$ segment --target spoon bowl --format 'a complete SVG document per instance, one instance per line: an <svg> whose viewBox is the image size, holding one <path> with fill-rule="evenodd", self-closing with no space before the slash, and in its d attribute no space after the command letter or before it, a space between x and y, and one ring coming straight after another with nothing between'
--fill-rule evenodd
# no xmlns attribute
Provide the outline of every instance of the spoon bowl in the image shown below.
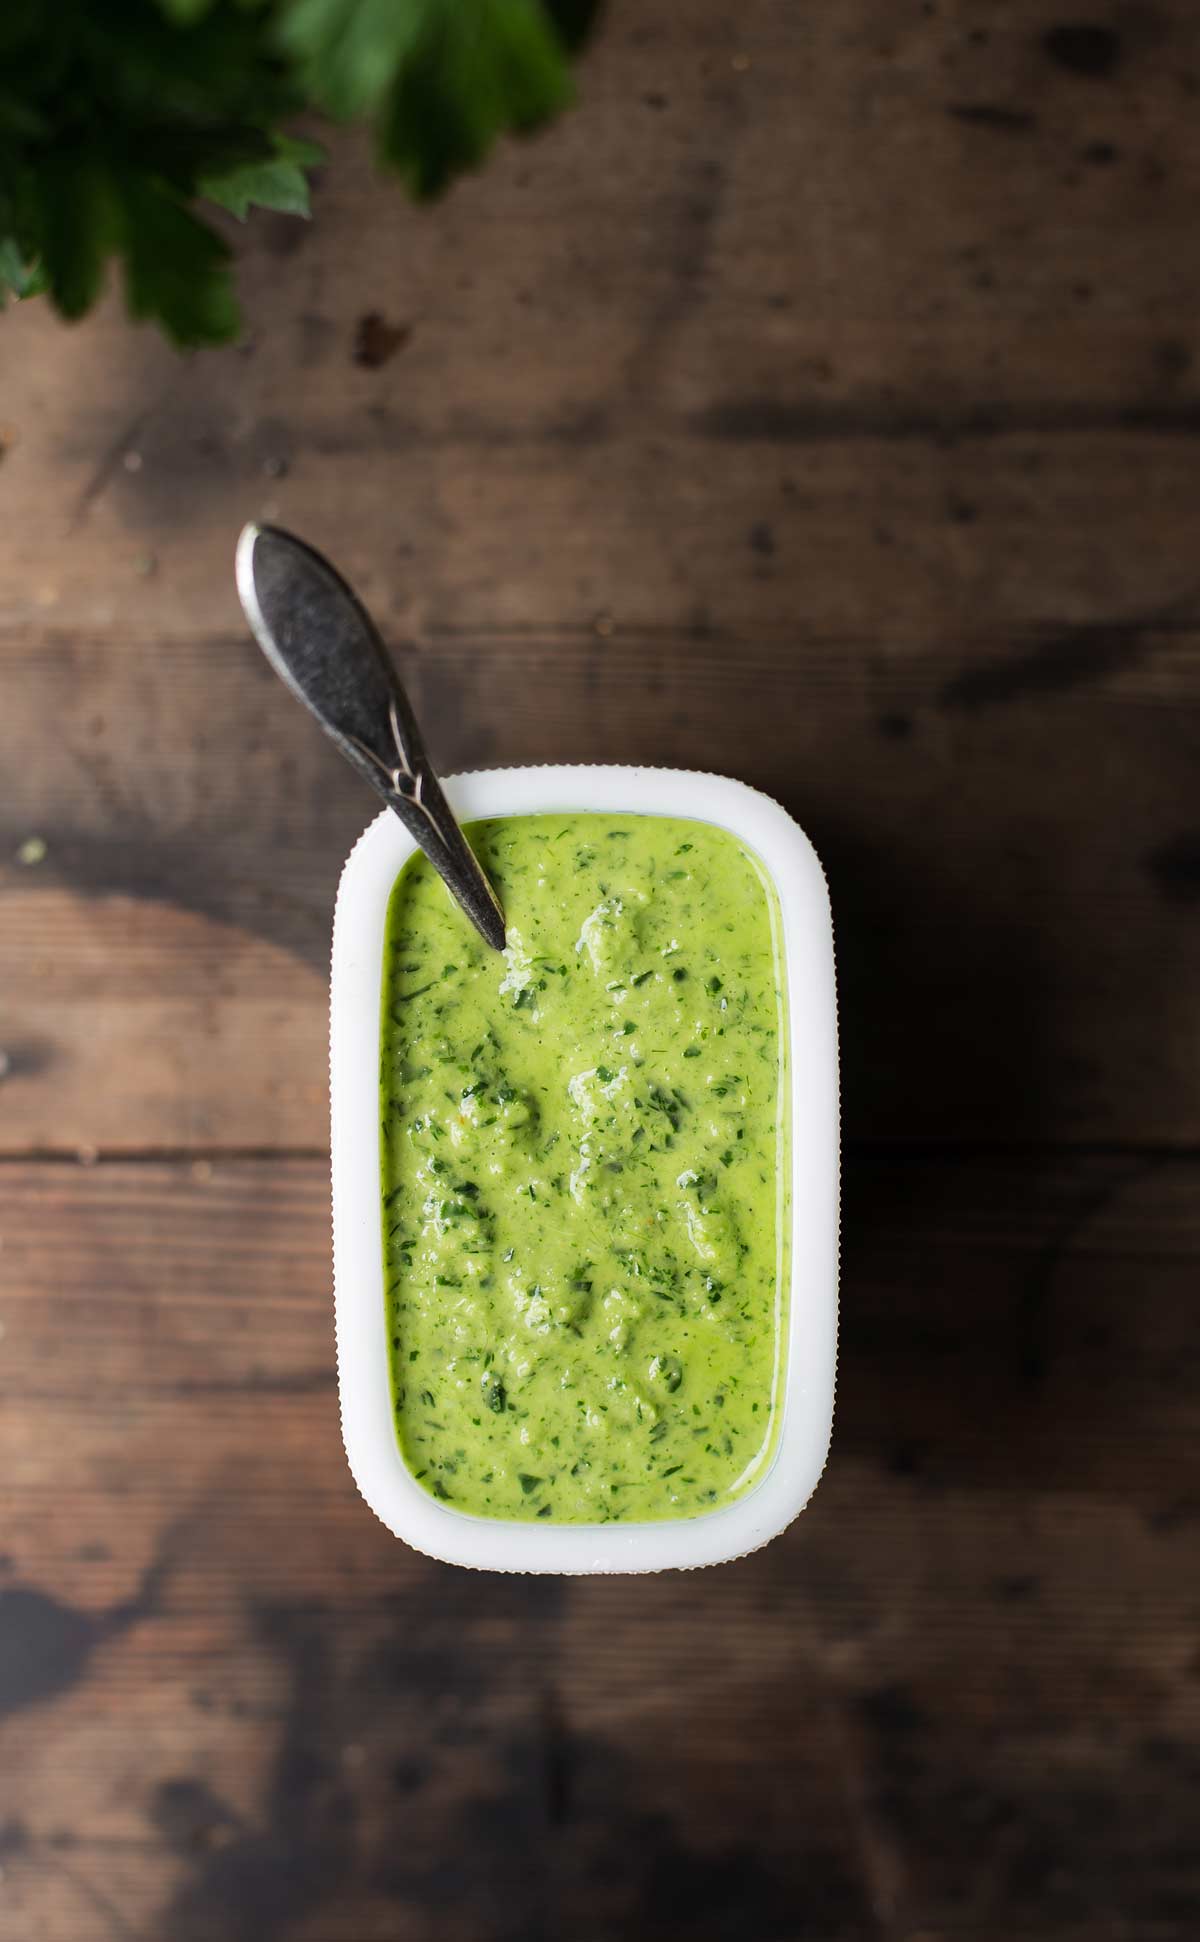
<svg viewBox="0 0 1200 1942"><path fill-rule="evenodd" d="M506 941L504 913L498 898L452 812L430 761L414 714L376 627L348 583L320 553L283 529L251 523L240 534L236 556L236 582L243 610L264 655L286 686L308 708L351 765L397 815L435 867L488 945L502 952Z"/></svg>

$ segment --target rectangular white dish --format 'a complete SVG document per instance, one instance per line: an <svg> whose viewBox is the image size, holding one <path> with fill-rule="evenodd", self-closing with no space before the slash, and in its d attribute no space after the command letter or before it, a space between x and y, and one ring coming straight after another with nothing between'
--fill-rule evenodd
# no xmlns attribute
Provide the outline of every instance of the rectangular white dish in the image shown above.
<svg viewBox="0 0 1200 1942"><path fill-rule="evenodd" d="M825 1462L832 1426L836 1349L838 1245L838 1073L833 943L829 900L821 867L808 837L778 804L743 783L695 772L629 767L550 766L473 773L446 779L445 793L459 820L571 810L659 815L707 821L732 832L756 855L773 884L781 916L790 1117L786 1151L789 1284L782 1307L783 1401L773 1457L757 1485L734 1503L692 1519L558 1526L477 1517L432 1498L408 1472L397 1444L390 1387L381 1205L379 1090L385 922L390 893L415 844L396 816L385 810L367 829L343 867L335 914L331 982L331 1097L334 1265L339 1384L344 1442L352 1474L366 1503L392 1532L427 1555L473 1568L570 1574L653 1571L716 1564L759 1548L791 1523L815 1489Z"/></svg>

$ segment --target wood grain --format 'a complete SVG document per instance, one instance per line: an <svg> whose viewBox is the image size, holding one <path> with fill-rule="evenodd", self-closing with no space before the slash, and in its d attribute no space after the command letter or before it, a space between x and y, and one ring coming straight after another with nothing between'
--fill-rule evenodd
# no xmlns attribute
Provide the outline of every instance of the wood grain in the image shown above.
<svg viewBox="0 0 1200 1942"><path fill-rule="evenodd" d="M7 1905L44 1942L252 1937L358 1942L395 1937L803 1935L1190 1936L1200 1901L1193 1827L1200 1716L1196 1671L1198 1175L1194 1162L866 1160L852 1167L837 1446L814 1506L784 1539L734 1568L645 1582L488 1580L427 1563L389 1539L355 1496L339 1445L331 1369L325 1168L315 1161L0 1167L5 1246L0 1256L0 1511L7 1549L0 1587L0 1808Z"/></svg>
<svg viewBox="0 0 1200 1942"><path fill-rule="evenodd" d="M1200 283L1192 237L1200 145L1187 91L1200 67L1197 19L1181 6L1127 19L1081 52L1028 0L982 25L966 4L925 11L862 0L825 18L755 0L737 14L706 0L681 24L669 8L617 9L585 69L586 108L536 144L514 146L434 213L408 209L351 143L338 145L312 228L264 219L239 232L249 333L240 353L181 359L109 310L78 333L31 305L4 319L0 620L3 902L2 1150L318 1147L324 1141L322 972L335 874L370 807L256 661L234 608L230 550L241 519L266 514L291 522L338 555L395 639L444 766L552 759L667 761L738 773L781 797L811 830L829 866L839 930L852 1132L879 1138L1196 1142L1198 587L1191 512L1200 478L1200 395L1190 340ZM356 361L359 322L371 311L410 331L375 369ZM31 835L49 846L36 871L11 862Z"/></svg>
<svg viewBox="0 0 1200 1942"><path fill-rule="evenodd" d="M619 5L583 72L584 108L537 143L512 146L436 211L409 210L354 144L337 144L312 227L266 218L237 233L249 331L241 352L182 359L110 308L82 333L52 326L35 305L5 320L0 419L6 425L3 620L95 630L123 644L233 627L231 544L241 520L271 511L334 550L384 614L466 627L587 623L600 608L643 626L702 617L751 640L764 625L917 630L942 638L985 613L1001 622L1106 620L1197 599L1189 508L1196 494L1200 383L1192 339L1200 276L1191 242L1200 173L1200 131L1191 103L1200 54L1196 12L1179 0L1121 18L1107 75L1082 75L1047 47L1048 8L1023 0L984 20L967 0L924 8L870 0L818 11L751 0L734 15L718 0L677 7ZM354 361L359 320L373 311L410 334L375 370Z"/></svg>
<svg viewBox="0 0 1200 1942"><path fill-rule="evenodd" d="M419 213L339 139L309 227L265 217L236 232L248 332L237 351L180 359L109 304L75 331L30 304L0 319L0 1934L6 1942L866 1942L1192 1942L1200 1927L1198 1162L1200 591L1193 527L1199 477L1200 13L1176 0L1072 14L1032 0L847 0L835 7L617 2L582 71L580 110ZM324 981L336 873L371 805L250 647L232 598L231 551L241 521L265 515L293 525L337 556L382 619L444 768L549 760L665 762L738 774L775 795L811 830L829 871L838 934L848 1147L839 1415L831 1466L809 1513L777 1544L727 1570L644 1582L487 1580L435 1566L396 1546L355 1497L338 1441L328 1281Z"/></svg>
<svg viewBox="0 0 1200 1942"><path fill-rule="evenodd" d="M1198 859L1195 780L1200 734L1200 659L1195 632L1165 623L976 637L953 650L920 640L796 634L750 642L697 633L439 635L401 659L437 757L448 770L498 761L635 760L738 773L783 801L811 832L829 873L837 931L849 1133L860 1138L1198 1142L1200 1135ZM325 971L336 876L372 802L240 636L165 643L140 668L101 639L54 634L10 643L11 703L0 725L10 783L0 813L0 1040L11 1066L0 1088L0 1146L24 1150L319 1147L325 1143ZM46 841L45 860L29 868L14 860L30 833Z"/></svg>

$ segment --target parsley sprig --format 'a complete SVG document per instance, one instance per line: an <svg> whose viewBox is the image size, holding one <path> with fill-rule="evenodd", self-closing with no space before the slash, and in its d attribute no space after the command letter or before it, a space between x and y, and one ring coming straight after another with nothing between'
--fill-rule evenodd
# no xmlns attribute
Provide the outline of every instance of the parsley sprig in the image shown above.
<svg viewBox="0 0 1200 1942"><path fill-rule="evenodd" d="M120 259L129 311L157 323L181 347L223 342L239 331L229 243L206 217L205 205L218 205L244 221L254 205L307 218L310 172L325 158L318 145L285 132L305 112L370 125L380 159L421 199L438 195L460 172L479 165L500 135L532 131L562 110L573 97L569 63L592 25L600 0L54 0L3 0L0 10L0 304L46 292L61 316L78 319L96 303L111 259Z"/></svg>

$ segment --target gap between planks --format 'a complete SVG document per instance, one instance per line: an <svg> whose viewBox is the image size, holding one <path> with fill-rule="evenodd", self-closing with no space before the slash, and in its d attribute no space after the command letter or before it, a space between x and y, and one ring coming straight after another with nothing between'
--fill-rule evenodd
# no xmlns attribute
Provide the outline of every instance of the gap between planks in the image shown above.
<svg viewBox="0 0 1200 1942"><path fill-rule="evenodd" d="M1200 1165L1200 1143L1151 1141L1005 1141L965 1137L914 1141L850 1139L840 1145L845 1170L854 1163L917 1165L932 1161L961 1162L1065 1160L1139 1160ZM36 1165L93 1170L99 1167L182 1164L207 1161L229 1165L270 1163L329 1164L330 1149L318 1146L231 1146L213 1144L116 1147L100 1150L76 1146L0 1150L0 1169Z"/></svg>

